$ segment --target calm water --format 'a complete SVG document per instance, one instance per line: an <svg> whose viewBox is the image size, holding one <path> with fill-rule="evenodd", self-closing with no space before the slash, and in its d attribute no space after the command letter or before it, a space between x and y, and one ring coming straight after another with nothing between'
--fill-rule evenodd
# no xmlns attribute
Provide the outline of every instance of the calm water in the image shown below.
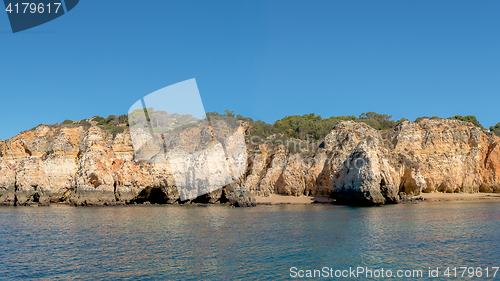
<svg viewBox="0 0 500 281"><path fill-rule="evenodd" d="M241 209L222 206L145 206L90 208L78 208L62 206L42 207L0 207L0 280L32 280L83 279L103 280L118 279L171 280L194 279L224 280L245 279L290 279L290 267L306 270L327 267L338 269L365 266L375 269L422 269L426 280L429 267L462 266L487 267L500 266L500 201L477 201L433 202L366 208L358 208L329 205L293 205L261 206ZM492 280L484 277L475 279ZM462 278L449 278L456 281ZM496 279L500 279L500 271Z"/></svg>

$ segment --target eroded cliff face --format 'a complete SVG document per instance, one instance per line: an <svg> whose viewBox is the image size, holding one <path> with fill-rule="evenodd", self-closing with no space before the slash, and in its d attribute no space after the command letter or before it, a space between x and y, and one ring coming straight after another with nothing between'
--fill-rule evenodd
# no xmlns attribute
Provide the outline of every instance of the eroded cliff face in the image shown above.
<svg viewBox="0 0 500 281"><path fill-rule="evenodd" d="M435 191L446 192L464 192L468 193L483 192L500 192L499 184L500 180L496 173L500 170L498 142L500 139L491 133L482 131L470 123L444 119L446 120L425 120L418 124L406 122L397 127L394 131L387 135L388 141L392 145L399 164L394 166L399 167L401 191L408 193L431 192Z"/></svg>
<svg viewBox="0 0 500 281"><path fill-rule="evenodd" d="M248 169L237 181L239 185L247 187L256 195L280 194L293 196L302 195L327 195L349 204L378 204L395 203L402 199L426 192L500 192L500 152L497 146L499 138L466 122L444 119L425 119L417 123L406 121L392 130L378 131L362 123L350 122L340 122L321 143L306 143L307 148L293 154L284 144L252 144L247 130L244 135L247 142ZM84 127L40 126L33 130L24 132L15 137L0 143L0 204L13 205L46 204L54 202L66 202L78 205L110 205L149 201L153 203L179 203L180 198L170 163L148 163L136 161L129 130L115 136L96 126ZM202 196L192 201L213 203L229 201L231 187L227 186ZM240 152L229 161L244 161ZM230 138L226 146L237 151L231 144ZM211 176L209 171L200 177Z"/></svg>

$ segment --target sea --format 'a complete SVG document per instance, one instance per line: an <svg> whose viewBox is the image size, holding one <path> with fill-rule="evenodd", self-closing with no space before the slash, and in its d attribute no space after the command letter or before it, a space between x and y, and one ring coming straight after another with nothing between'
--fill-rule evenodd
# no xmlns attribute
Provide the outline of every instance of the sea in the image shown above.
<svg viewBox="0 0 500 281"><path fill-rule="evenodd" d="M192 205L188 206L162 205L106 207L75 207L60 205L41 207L0 207L0 280L279 280L308 279L355 280L500 280L500 200L469 200L411 203L373 207L354 207L325 204L293 205L261 205L251 208L234 208L222 205Z"/></svg>

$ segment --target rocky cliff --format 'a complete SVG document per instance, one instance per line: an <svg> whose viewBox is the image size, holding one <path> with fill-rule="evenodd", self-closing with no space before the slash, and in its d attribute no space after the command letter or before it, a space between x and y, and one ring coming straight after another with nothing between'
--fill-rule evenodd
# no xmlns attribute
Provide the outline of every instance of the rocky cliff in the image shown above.
<svg viewBox="0 0 500 281"><path fill-rule="evenodd" d="M237 185L247 187L256 195L280 194L293 196L302 195L324 195L333 197L340 202L365 205L395 203L423 192L500 192L500 152L497 146L499 138L466 122L446 119L424 119L417 123L406 121L391 130L378 131L364 124L350 121L340 123L319 143L296 141L285 143L263 141L257 143L246 134L248 162L246 173L237 180ZM154 203L181 203L171 168L168 163L151 163L136 161L129 130L115 135L96 126L41 126L35 129L21 133L15 137L0 143L0 204L9 205L47 204L58 202L65 202L77 205L110 205L149 202ZM231 196L242 196L232 184L190 201L197 202L235 202ZM291 153L290 145L298 145L300 151Z"/></svg>

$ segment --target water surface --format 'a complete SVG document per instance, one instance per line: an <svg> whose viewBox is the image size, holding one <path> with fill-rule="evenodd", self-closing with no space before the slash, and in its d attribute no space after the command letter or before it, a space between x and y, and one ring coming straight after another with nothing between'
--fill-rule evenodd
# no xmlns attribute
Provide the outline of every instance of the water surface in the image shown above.
<svg viewBox="0 0 500 281"><path fill-rule="evenodd" d="M425 272L423 280L427 279L428 268L455 266L500 266L500 201L479 200L471 201L429 202L365 208L330 205L290 205L260 206L253 208L230 208L226 206L143 206L79 208L64 206L38 207L0 207L0 280L69 280L76 279L97 280L110 279L149 280L290 279L290 267L306 270L327 267L338 269L361 266L376 269L420 269Z"/></svg>

